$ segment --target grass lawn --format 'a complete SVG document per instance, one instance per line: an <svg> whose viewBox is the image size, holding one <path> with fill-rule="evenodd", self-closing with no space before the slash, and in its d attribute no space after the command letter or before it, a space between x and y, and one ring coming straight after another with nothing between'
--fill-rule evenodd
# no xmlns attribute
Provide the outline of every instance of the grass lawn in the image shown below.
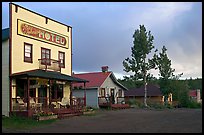
<svg viewBox="0 0 204 135"><path fill-rule="evenodd" d="M30 129L34 127L42 126L43 125L50 124L56 121L56 119L47 120L43 121L39 121L29 118L19 117L15 116L7 117L3 116L5 117L2 116L2 127L12 129Z"/></svg>

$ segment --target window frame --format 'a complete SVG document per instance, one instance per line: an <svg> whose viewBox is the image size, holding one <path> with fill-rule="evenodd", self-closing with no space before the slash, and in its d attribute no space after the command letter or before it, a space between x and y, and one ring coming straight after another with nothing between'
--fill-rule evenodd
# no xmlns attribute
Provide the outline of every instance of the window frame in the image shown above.
<svg viewBox="0 0 204 135"><path fill-rule="evenodd" d="M118 92L118 97L122 97L122 89L119 89Z"/></svg>
<svg viewBox="0 0 204 135"><path fill-rule="evenodd" d="M31 63L33 63L33 44L28 43L24 42L24 62ZM26 46L29 46L30 48L30 52L26 52ZM27 53L31 54L30 55L30 57L27 57L26 54Z"/></svg>
<svg viewBox="0 0 204 135"><path fill-rule="evenodd" d="M106 93L105 88L100 88L99 95L101 97L105 97Z"/></svg>
<svg viewBox="0 0 204 135"><path fill-rule="evenodd" d="M58 56L59 64L60 68L65 68L65 52L60 51L58 52ZM63 54L63 63L61 63L60 54Z"/></svg>
<svg viewBox="0 0 204 135"><path fill-rule="evenodd" d="M51 49L46 48L42 47L41 48L41 64L44 65L51 65ZM46 57L46 53L47 49L49 52L49 58L47 59ZM45 62L43 61L44 57L43 59L42 55L45 54L45 59L48 60L48 63L47 61ZM45 53L43 53L43 50L45 50Z"/></svg>

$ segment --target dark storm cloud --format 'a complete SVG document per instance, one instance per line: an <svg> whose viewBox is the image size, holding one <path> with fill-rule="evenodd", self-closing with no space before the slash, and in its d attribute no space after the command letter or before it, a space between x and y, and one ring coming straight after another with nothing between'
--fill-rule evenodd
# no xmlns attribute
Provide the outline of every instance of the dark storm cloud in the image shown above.
<svg viewBox="0 0 204 135"><path fill-rule="evenodd" d="M172 61L172 66L176 69L177 73L183 72L185 76L183 77L201 77L202 71L202 30L201 32L202 26L202 2L188 2L184 3L180 2L173 3L151 2L146 3L140 2L112 2L68 2L17 2L17 4L58 21L73 27L73 72L87 72L100 71L101 66L108 65L110 70L112 70L117 76L115 77L121 77L126 74L123 70L122 61L131 55L131 48L133 45L133 40L132 36L135 30L138 29L140 24L144 24L147 29L151 31L155 38L154 43L155 47L160 50L164 44L167 48L169 57ZM2 19L2 28L8 27L8 4L3 2Z"/></svg>

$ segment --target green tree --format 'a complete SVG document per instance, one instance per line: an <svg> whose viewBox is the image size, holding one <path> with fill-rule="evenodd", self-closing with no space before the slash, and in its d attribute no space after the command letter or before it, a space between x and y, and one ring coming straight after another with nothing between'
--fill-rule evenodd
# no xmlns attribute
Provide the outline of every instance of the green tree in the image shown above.
<svg viewBox="0 0 204 135"><path fill-rule="evenodd" d="M131 47L132 55L131 53L131 58L127 58L123 61L124 71L127 72L132 72L133 74L134 75L130 75L130 78L135 81L138 80L142 79L144 83L145 86L144 91L144 105L147 106L146 100L147 98L147 87L146 89L147 81L147 76L151 76L146 72L154 67L155 65L152 59L147 59L148 54L150 54L151 50L154 48L153 43L154 38L150 31L147 32L145 26L143 25L139 25L140 29L135 30L134 34L133 35L133 47Z"/></svg>
<svg viewBox="0 0 204 135"><path fill-rule="evenodd" d="M172 93L172 90L168 87L170 87L170 81L169 79L174 77L174 76L173 72L174 74L175 69L172 69L171 66L171 61L168 57L167 53L167 49L164 45L162 48L162 50L159 54L159 55L156 56L156 63L159 70L159 76L160 76L159 80L160 88L165 98L164 98L166 102L167 97L169 93Z"/></svg>

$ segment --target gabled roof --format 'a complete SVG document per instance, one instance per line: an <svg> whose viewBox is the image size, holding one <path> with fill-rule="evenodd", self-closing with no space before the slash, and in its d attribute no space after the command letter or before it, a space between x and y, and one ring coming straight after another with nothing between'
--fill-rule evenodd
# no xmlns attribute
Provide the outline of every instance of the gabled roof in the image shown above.
<svg viewBox="0 0 204 135"><path fill-rule="evenodd" d="M101 86L105 81L108 77L112 77L111 78L114 82L125 90L127 90L127 88L126 88L121 84L119 83L115 77L112 72L92 72L90 73L85 73L77 74L73 74L73 76L79 78L84 79L89 81L90 82L86 83L86 88L92 88L101 87ZM76 83L78 84L73 84L73 87L82 87L83 89L83 84L81 83Z"/></svg>
<svg viewBox="0 0 204 135"><path fill-rule="evenodd" d="M8 39L9 39L9 30L11 29L8 28L6 28L2 30L2 41L4 41Z"/></svg>
<svg viewBox="0 0 204 135"><path fill-rule="evenodd" d="M82 83L88 82L87 80L74 77L64 74L58 72L48 71L37 69L35 70L34 70L18 73L12 74L11 77L15 78L30 77L38 77L48 79L53 79L65 81L74 82L84 82Z"/></svg>
<svg viewBox="0 0 204 135"><path fill-rule="evenodd" d="M163 96L159 86L152 84L148 84L147 87L147 96ZM127 91L125 91L124 95L127 96L144 96L144 86L139 87L141 88L136 88L130 89Z"/></svg>

